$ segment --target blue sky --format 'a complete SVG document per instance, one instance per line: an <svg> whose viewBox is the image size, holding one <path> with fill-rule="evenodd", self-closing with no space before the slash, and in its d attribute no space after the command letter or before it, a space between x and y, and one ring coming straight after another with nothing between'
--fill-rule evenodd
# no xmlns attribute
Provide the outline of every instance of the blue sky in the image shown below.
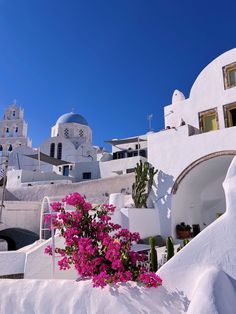
<svg viewBox="0 0 236 314"><path fill-rule="evenodd" d="M0 0L0 114L15 99L25 110L25 117L29 125L29 134L32 139L34 147L50 136L50 129L60 115L72 110L83 115L88 121L93 131L93 144L103 146L106 139L134 136L148 131L147 114L154 114L152 126L156 132L163 127L163 107L171 102L172 93L176 88L182 91L188 97L190 89L199 72L211 61L220 54L236 46L235 23L236 0L217 1L134 0Z"/></svg>

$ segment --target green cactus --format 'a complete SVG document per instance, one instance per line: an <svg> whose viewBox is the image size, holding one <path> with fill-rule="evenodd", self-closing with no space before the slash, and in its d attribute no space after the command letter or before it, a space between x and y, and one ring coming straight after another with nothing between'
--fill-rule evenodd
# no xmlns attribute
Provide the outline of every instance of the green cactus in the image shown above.
<svg viewBox="0 0 236 314"><path fill-rule="evenodd" d="M183 246L187 245L190 241L188 240L190 239L184 239L183 242Z"/></svg>
<svg viewBox="0 0 236 314"><path fill-rule="evenodd" d="M189 239L184 239L183 242L183 246L178 247L177 252L178 252L186 245L190 242Z"/></svg>
<svg viewBox="0 0 236 314"><path fill-rule="evenodd" d="M158 171L153 168L155 167L150 167L149 163L145 161L144 164L141 160L140 162L136 164L135 173L135 181L132 186L132 196L136 208L146 208L147 206L147 199L152 187L154 177L157 172Z"/></svg>
<svg viewBox="0 0 236 314"><path fill-rule="evenodd" d="M174 245L173 238L170 236L169 236L166 241L167 255L167 261L174 256Z"/></svg>
<svg viewBox="0 0 236 314"><path fill-rule="evenodd" d="M150 237L149 239L149 243L151 248L150 249L150 269L151 271L156 272L158 268L157 256L157 252L155 248L155 239L154 237Z"/></svg>

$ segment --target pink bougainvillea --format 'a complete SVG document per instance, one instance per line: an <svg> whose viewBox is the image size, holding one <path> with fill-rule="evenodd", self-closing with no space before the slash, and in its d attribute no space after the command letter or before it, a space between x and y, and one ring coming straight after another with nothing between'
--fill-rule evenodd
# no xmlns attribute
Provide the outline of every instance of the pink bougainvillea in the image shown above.
<svg viewBox="0 0 236 314"><path fill-rule="evenodd" d="M111 222L111 216L115 210L114 206L105 204L94 208L78 193L74 193L65 197L62 201L62 203L58 202L51 204L53 212L45 217L45 223L52 221L53 227L59 229L60 233L65 239L65 249L56 248L54 251L62 257L58 264L61 270L69 269L73 264L80 277L91 277L93 282L94 287L103 287L111 283L115 284L121 282L134 281L142 283L147 287L156 287L162 284L160 277L153 272L149 272L145 265L147 258L144 254L132 251L131 247L133 242L137 242L140 238L139 233L132 233L126 229L121 229L120 225ZM66 211L62 204L65 203L74 207L75 211ZM52 249L49 245L45 250L46 254L52 255Z"/></svg>

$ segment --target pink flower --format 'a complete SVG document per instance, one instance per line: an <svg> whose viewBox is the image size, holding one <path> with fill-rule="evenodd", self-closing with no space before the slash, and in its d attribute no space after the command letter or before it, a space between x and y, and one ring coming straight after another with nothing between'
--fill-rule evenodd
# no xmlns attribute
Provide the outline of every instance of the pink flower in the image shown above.
<svg viewBox="0 0 236 314"><path fill-rule="evenodd" d="M46 223L51 225L59 230L61 236L65 238L65 248L56 248L55 252L61 256L58 265L61 270L69 269L73 264L79 275L83 277L88 276L92 278L94 287L100 287L102 288L111 283L115 284L121 282L126 282L132 280L137 282L141 282L147 287L156 287L162 284L161 279L154 273L150 273L143 265L147 258L144 254L131 251L132 243L140 238L138 233L132 233L126 229L121 229L120 225L111 222L111 214L115 211L115 206L104 204L93 209L91 204L85 201L85 199L77 192L66 196L62 201L75 208L75 211L68 212L59 201L51 204L54 214L48 214L45 218ZM52 246L45 247L45 254L52 255Z"/></svg>
<svg viewBox="0 0 236 314"><path fill-rule="evenodd" d="M61 207L62 207L62 203L58 202L53 202L55 203L51 203L50 205L53 210L53 211L57 212L60 211Z"/></svg>
<svg viewBox="0 0 236 314"><path fill-rule="evenodd" d="M45 248L44 253L47 254L52 255L52 247L49 245Z"/></svg>
<svg viewBox="0 0 236 314"><path fill-rule="evenodd" d="M112 262L112 267L111 265L112 269L116 270L120 270L123 271L124 269L124 268L123 264L121 260L116 260Z"/></svg>

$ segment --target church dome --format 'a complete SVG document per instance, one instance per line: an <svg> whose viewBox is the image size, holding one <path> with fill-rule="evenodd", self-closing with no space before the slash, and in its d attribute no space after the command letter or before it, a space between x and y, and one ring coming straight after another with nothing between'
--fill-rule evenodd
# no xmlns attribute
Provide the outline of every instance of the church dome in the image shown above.
<svg viewBox="0 0 236 314"><path fill-rule="evenodd" d="M78 114L71 112L69 113L63 114L63 115L59 117L56 123L56 124L69 123L76 123L88 126L88 123L84 117L79 114Z"/></svg>

